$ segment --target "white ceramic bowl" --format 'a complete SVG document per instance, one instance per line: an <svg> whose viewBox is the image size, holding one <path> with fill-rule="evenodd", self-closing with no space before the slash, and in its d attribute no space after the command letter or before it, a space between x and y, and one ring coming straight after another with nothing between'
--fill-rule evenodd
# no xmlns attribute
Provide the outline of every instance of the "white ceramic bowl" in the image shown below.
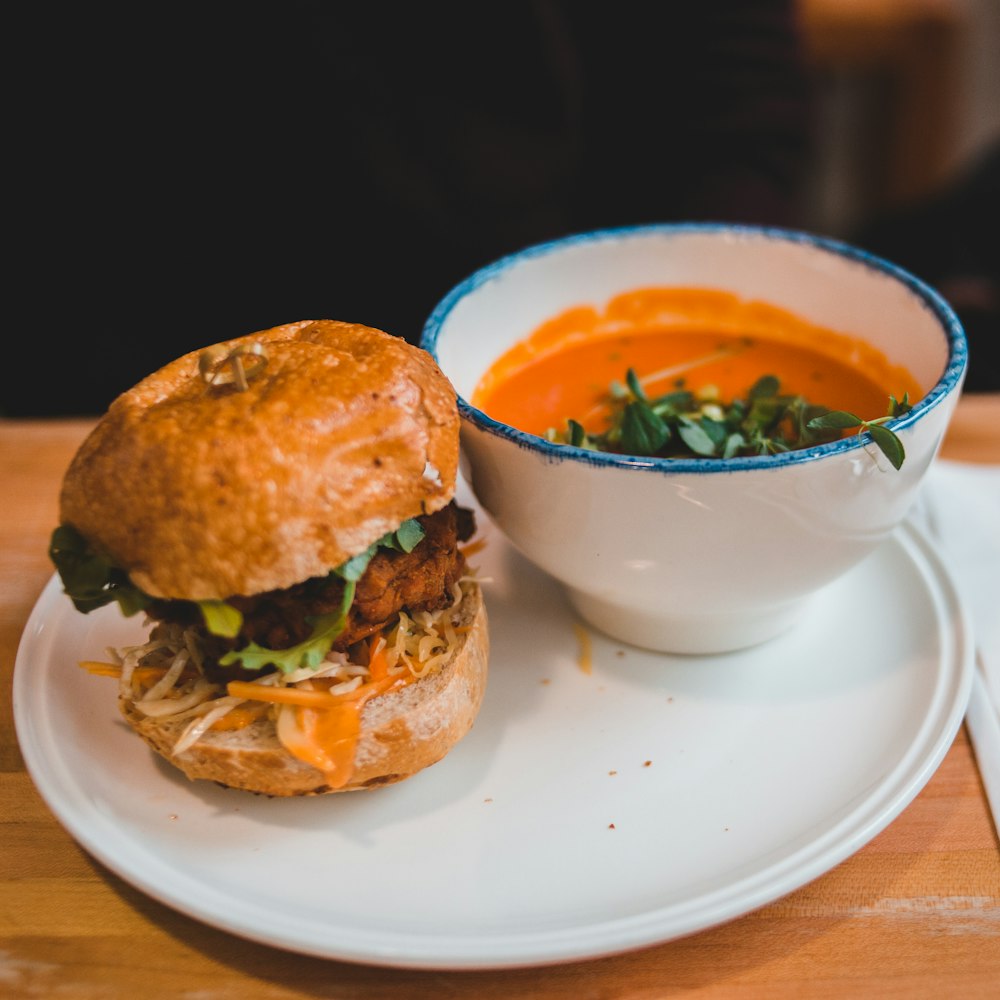
<svg viewBox="0 0 1000 1000"><path fill-rule="evenodd" d="M967 356L965 337L953 311L932 289L898 267L847 245L794 231L711 224L665 224L592 232L528 248L473 273L442 300L426 323L422 343L454 384L460 399L464 475L485 511L523 555L564 584L575 608L586 621L619 640L675 654L724 652L761 642L792 626L807 600L870 553L902 521L943 438L963 383ZM651 459L604 454L553 443L498 422L468 403L477 382L495 359L549 318L581 302L600 306L621 291L653 285L711 286L781 306L814 323L863 338L911 373L926 393L910 412L889 424L905 445L906 460L897 472L865 435L779 455L729 459Z"/></svg>

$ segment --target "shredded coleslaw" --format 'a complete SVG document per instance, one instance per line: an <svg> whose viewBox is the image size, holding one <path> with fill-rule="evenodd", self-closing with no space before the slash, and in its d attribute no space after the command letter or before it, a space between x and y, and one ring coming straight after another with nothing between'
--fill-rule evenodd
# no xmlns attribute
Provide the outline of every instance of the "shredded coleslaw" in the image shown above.
<svg viewBox="0 0 1000 1000"><path fill-rule="evenodd" d="M107 651L119 680L119 695L147 717L189 720L172 749L175 756L189 749L238 707L262 704L243 695L248 686L277 687L323 692L332 698L346 698L375 679L370 667L383 657L387 677L408 681L434 674L446 663L465 630L455 614L469 588L478 585L474 577L464 576L453 586L450 604L439 611L400 612L395 625L352 648L357 663L346 652L331 650L319 666L283 673L277 670L239 685L240 696L229 694L224 684L211 681L203 673L204 660L195 628L163 623L156 630L156 636L143 644ZM269 712L276 723L285 715L291 715L292 705L272 703L256 714L248 713L243 725ZM89 663L82 665L96 673L108 673L107 664Z"/></svg>

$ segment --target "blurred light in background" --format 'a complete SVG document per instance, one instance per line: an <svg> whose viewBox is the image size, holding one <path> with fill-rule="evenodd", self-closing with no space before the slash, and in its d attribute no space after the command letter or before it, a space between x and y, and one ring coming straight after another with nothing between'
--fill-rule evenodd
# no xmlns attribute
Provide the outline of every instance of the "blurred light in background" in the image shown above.
<svg viewBox="0 0 1000 1000"><path fill-rule="evenodd" d="M816 77L816 141L814 166L807 181L803 217L807 227L846 238L875 217L912 205L941 191L986 148L1000 139L1000 2L996 0L798 0L806 53Z"/></svg>

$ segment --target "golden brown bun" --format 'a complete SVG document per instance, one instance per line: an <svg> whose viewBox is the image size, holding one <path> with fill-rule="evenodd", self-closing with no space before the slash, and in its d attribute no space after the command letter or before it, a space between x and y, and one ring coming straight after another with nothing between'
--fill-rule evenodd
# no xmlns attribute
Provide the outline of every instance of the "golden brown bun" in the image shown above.
<svg viewBox="0 0 1000 1000"><path fill-rule="evenodd" d="M199 377L199 350L175 360L118 397L76 454L65 476L61 497L61 521L75 528L148 594L162 598L217 599L284 588L330 571L409 518L441 509L453 496L458 457L459 422L453 388L427 353L381 330L322 319L288 324L223 343L228 350L245 343L264 344L269 361L241 393L233 384L208 386Z"/></svg>
<svg viewBox="0 0 1000 1000"><path fill-rule="evenodd" d="M129 700L119 702L125 720L153 749L192 779L210 780L226 786L271 796L299 796L368 789L403 780L443 758L471 727L479 710L486 686L489 645L486 613L478 585L469 588L459 609L463 625L469 626L452 658L435 674L413 682L399 691L372 699L364 706L353 774L345 787L331 788L322 772L292 756L279 742L273 722L266 718L234 732L209 730L195 745L175 756L171 751L189 720L154 719L141 714Z"/></svg>

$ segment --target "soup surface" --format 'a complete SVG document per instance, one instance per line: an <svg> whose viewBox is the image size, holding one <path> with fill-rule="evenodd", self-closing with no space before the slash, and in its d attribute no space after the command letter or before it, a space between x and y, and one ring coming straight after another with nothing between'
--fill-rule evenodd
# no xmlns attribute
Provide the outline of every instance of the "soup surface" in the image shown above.
<svg viewBox="0 0 1000 1000"><path fill-rule="evenodd" d="M630 368L646 396L652 399L682 388L701 398L726 403L745 398L762 376L776 377L783 395L801 396L813 406L853 413L865 420L885 416L890 396L915 402L923 393L912 375L858 338L819 327L769 304L743 300L730 293L709 289L644 288L618 296L601 311L586 306L570 309L548 321L498 359L483 376L472 395L472 403L493 418L533 434L551 437L572 418L590 435L606 432L616 406L610 386L624 383Z"/></svg>

